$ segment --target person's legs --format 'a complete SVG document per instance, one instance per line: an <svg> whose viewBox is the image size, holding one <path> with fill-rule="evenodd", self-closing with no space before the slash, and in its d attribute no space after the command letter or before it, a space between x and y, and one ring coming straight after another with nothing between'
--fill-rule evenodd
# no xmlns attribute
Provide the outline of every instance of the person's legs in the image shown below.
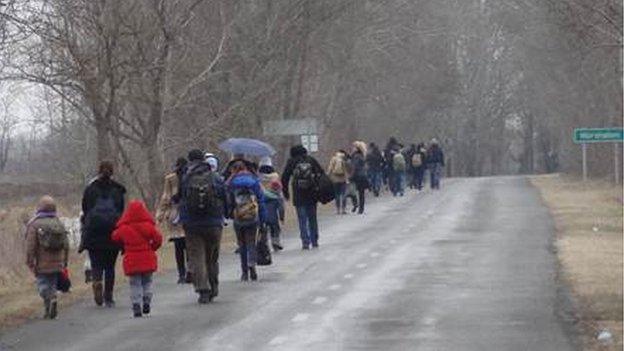
<svg viewBox="0 0 624 351"><path fill-rule="evenodd" d="M219 256L220 244L222 236L222 227L213 227L208 229L207 244L207 257L208 277L210 288L210 299L211 299L217 296L219 291L218 289L219 281L218 277L219 273Z"/></svg>
<svg viewBox="0 0 624 351"><path fill-rule="evenodd" d="M113 293L114 289L115 277L115 267L116 261L119 251L117 250L107 250L104 255L105 262L104 263L104 302L108 308L114 305Z"/></svg>
<svg viewBox="0 0 624 351"><path fill-rule="evenodd" d="M256 264L256 249L257 229L257 225L252 225L254 226L249 226L245 227L244 232L244 236L246 244L247 254L247 264L250 269L255 268Z"/></svg>
<svg viewBox="0 0 624 351"><path fill-rule="evenodd" d="M306 210L308 218L309 229L310 237L310 241L313 247L318 247L319 233L318 229L317 212L317 206L318 205L315 204L306 206Z"/></svg>
<svg viewBox="0 0 624 351"><path fill-rule="evenodd" d="M431 189L435 189L436 179L435 180L436 175L435 174L435 165L431 165L429 168L430 178L430 187Z"/></svg>
<svg viewBox="0 0 624 351"><path fill-rule="evenodd" d="M151 311L151 303L153 295L152 286L152 273L146 273L141 275L142 296L143 310L142 312L145 314L149 314Z"/></svg>
<svg viewBox="0 0 624 351"><path fill-rule="evenodd" d="M132 305L140 305L143 301L142 274L136 274L128 276L128 280L130 287L130 299Z"/></svg>
<svg viewBox="0 0 624 351"><path fill-rule="evenodd" d="M94 300L97 306L101 306L103 303L103 281L104 267L103 250L88 250L89 258L91 263L92 275L93 282L92 283L92 287L94 296Z"/></svg>
<svg viewBox="0 0 624 351"><path fill-rule="evenodd" d="M235 226L235 231L237 239L238 249L239 247L239 253L241 268L241 280L246 281L248 279L247 244L246 244L244 228Z"/></svg>
<svg viewBox="0 0 624 351"><path fill-rule="evenodd" d="M43 300L44 304L44 318L48 318L55 319L57 311L56 290L57 292L58 274L56 273L49 273L47 274L37 274L36 279L36 283L39 294Z"/></svg>
<svg viewBox="0 0 624 351"><path fill-rule="evenodd" d="M365 202L365 189L366 188L362 187L358 189L358 200L359 208L358 213L361 214L364 212Z"/></svg>
<svg viewBox="0 0 624 351"><path fill-rule="evenodd" d="M296 209L297 214L301 240L303 249L308 249L310 244L309 221L307 211L305 206L297 206Z"/></svg>
<svg viewBox="0 0 624 351"><path fill-rule="evenodd" d="M193 283L195 291L200 293L209 291L207 275L206 258L206 253L204 235L203 230L199 228L193 228L190 230L186 229L186 246L188 251L190 267L193 274Z"/></svg>
<svg viewBox="0 0 624 351"><path fill-rule="evenodd" d="M333 183L334 190L335 196L335 203L337 215L341 213L342 197L344 195L342 191L342 186L341 188L342 183Z"/></svg>
<svg viewBox="0 0 624 351"><path fill-rule="evenodd" d="M179 279L178 280L178 284L184 283L186 275L186 263L184 251L185 251L185 238L175 238L173 239L175 251L175 257Z"/></svg>
<svg viewBox="0 0 624 351"><path fill-rule="evenodd" d="M275 223L267 224L270 231L272 245L275 247L276 245L280 247L281 247L281 236L280 238L281 232L281 228L279 222Z"/></svg>

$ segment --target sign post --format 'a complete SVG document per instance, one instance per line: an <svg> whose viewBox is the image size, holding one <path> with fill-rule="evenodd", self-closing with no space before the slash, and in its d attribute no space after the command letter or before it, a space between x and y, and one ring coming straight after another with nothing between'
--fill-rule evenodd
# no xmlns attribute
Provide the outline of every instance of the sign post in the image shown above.
<svg viewBox="0 0 624 351"><path fill-rule="evenodd" d="M578 128L574 130L574 135L573 137L574 143L581 144L582 150L582 161L583 181L587 180L588 171L587 162L587 144L592 143L600 143L609 142L614 143L614 175L616 184L619 183L619 147L618 143L622 143L624 140L624 128Z"/></svg>

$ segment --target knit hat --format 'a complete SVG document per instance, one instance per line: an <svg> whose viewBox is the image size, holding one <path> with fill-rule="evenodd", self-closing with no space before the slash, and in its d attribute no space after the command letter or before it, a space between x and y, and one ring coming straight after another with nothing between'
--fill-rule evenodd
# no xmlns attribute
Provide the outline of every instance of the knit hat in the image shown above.
<svg viewBox="0 0 624 351"><path fill-rule="evenodd" d="M273 166L271 157L267 156L260 158L259 166Z"/></svg>

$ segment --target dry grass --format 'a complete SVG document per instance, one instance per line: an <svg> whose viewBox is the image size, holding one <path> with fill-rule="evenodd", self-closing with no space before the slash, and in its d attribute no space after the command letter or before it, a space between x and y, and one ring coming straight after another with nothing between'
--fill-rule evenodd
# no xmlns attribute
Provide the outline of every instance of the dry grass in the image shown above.
<svg viewBox="0 0 624 351"><path fill-rule="evenodd" d="M622 188L606 182L591 181L586 184L574 178L561 175L532 177L532 182L540 190L544 200L551 210L555 220L557 231L556 245L559 259L563 269L563 278L570 287L580 308L579 315L584 334L584 344L588 350L622 350L623 284L623 217ZM614 335L615 341L612 345L601 345L596 340L597 333L606 328Z"/></svg>

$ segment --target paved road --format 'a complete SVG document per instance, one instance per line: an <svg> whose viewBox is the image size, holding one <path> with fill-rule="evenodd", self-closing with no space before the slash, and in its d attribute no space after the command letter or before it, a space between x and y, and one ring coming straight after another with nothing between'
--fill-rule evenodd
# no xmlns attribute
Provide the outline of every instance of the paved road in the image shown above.
<svg viewBox="0 0 624 351"><path fill-rule="evenodd" d="M239 283L236 257L225 253L223 260L221 296L212 304L198 307L188 286L175 286L173 276L158 277L152 318L131 319L125 291L118 298L118 307L112 310L99 309L86 302L62 313L58 321L38 321L0 337L0 345L9 350L322 350L569 350L575 348L571 330L558 318L560 299L555 281L556 265L550 246L553 225L535 190L521 177L449 180L441 191L409 195L403 198L383 198L371 203L365 216L325 217L322 224L321 249L302 253L295 238L286 241L287 250L275 256L276 265L261 270L261 282Z"/></svg>

